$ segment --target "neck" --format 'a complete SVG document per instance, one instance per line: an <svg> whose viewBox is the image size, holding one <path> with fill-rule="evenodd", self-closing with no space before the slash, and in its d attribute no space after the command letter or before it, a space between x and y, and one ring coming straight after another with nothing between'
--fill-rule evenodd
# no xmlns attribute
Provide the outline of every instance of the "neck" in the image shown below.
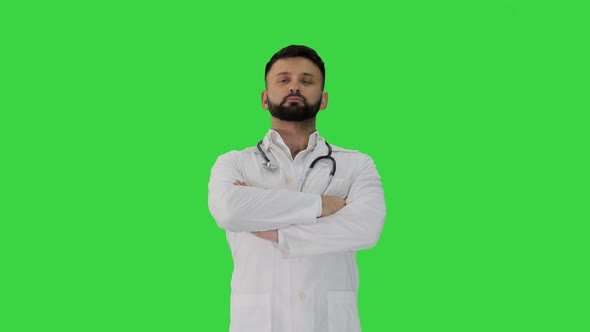
<svg viewBox="0 0 590 332"><path fill-rule="evenodd" d="M284 121L274 117L271 117L271 128L279 133L281 137L290 150L293 158L301 151L305 150L308 146L309 136L316 131L316 119L314 118L298 122Z"/></svg>

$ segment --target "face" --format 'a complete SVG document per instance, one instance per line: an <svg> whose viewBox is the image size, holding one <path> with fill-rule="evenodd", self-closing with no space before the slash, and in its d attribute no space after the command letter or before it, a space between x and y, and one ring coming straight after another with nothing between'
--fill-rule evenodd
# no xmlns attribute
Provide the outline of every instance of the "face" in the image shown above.
<svg viewBox="0 0 590 332"><path fill-rule="evenodd" d="M267 90L262 93L262 103L264 108L270 111L271 115L285 121L303 121L315 117L319 110L323 110L327 105L327 93L322 91L323 81L323 77L318 67L311 61L302 57L279 59L273 65L267 75L266 80Z"/></svg>

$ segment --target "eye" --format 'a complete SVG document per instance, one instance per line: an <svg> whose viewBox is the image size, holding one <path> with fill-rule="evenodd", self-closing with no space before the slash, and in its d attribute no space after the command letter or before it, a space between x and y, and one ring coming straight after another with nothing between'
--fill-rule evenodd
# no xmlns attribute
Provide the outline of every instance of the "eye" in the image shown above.
<svg viewBox="0 0 590 332"><path fill-rule="evenodd" d="M305 81L302 81L303 84L308 85L313 84L313 81L303 80Z"/></svg>

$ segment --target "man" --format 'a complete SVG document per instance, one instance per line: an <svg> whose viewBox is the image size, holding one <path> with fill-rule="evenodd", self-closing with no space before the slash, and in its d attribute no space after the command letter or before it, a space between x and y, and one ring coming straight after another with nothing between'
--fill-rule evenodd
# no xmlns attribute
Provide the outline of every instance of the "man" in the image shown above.
<svg viewBox="0 0 590 332"><path fill-rule="evenodd" d="M226 231L234 263L232 282L230 332L360 332L357 305L358 272L355 257L356 250L369 248L375 245L380 235L385 216L385 206L380 178L371 158L363 154L328 144L316 131L316 114L327 107L328 94L323 91L325 80L324 63L314 50L305 46L291 45L277 52L266 65L265 76L266 90L262 92L262 106L271 113L271 128L258 146L239 151L232 151L219 157L212 169L209 185L209 208L218 225Z"/></svg>

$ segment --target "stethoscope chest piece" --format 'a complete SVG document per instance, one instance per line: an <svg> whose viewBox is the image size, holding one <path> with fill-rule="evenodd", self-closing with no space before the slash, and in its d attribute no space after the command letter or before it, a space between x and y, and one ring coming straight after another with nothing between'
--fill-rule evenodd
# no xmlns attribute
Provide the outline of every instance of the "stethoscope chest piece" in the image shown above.
<svg viewBox="0 0 590 332"><path fill-rule="evenodd" d="M262 141L262 140L258 142L257 147L262 156L265 161L265 162L261 164L265 169L271 170L275 170L279 168L279 166L277 166L271 163L269 158L268 158L264 152L261 147Z"/></svg>
<svg viewBox="0 0 590 332"><path fill-rule="evenodd" d="M279 168L279 167L273 164L269 161L268 161L264 163L262 163L262 165L263 167L269 170L275 170Z"/></svg>

